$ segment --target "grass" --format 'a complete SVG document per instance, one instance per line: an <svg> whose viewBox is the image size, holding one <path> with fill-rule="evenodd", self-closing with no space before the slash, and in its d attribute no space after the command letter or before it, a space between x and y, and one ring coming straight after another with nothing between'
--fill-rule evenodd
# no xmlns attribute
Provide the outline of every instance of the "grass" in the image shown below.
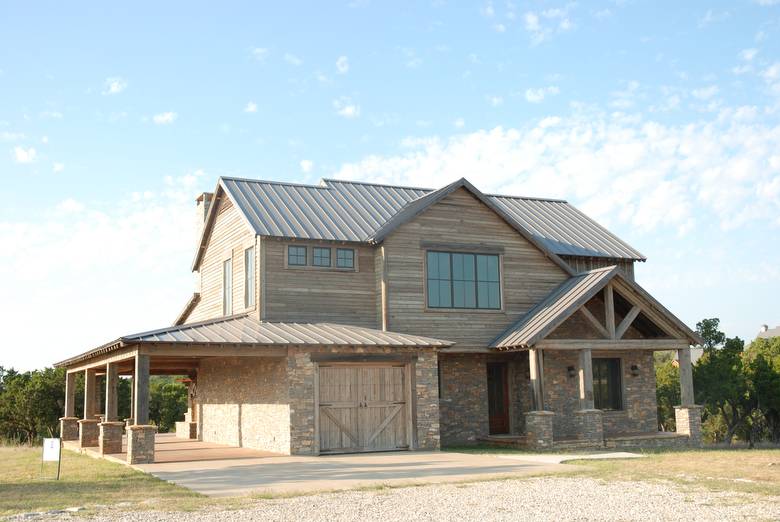
<svg viewBox="0 0 780 522"><path fill-rule="evenodd" d="M41 477L41 447L0 446L0 516L17 513L45 511L77 507L119 506L126 510L147 509L157 509L175 505L176 509L185 510L199 509L213 502L207 497L122 465L63 450L60 481ZM45 477L56 477L56 463L46 463Z"/></svg>
<svg viewBox="0 0 780 522"><path fill-rule="evenodd" d="M667 450L643 451L644 458L639 459L569 460L566 464L576 464L578 468L571 471L570 476L584 476L606 480L649 481L670 481L685 486L700 486L715 491L733 491L780 496L780 449L726 449L721 448L681 451ZM488 454L525 454L530 452L506 447L473 446L448 448L448 451Z"/></svg>

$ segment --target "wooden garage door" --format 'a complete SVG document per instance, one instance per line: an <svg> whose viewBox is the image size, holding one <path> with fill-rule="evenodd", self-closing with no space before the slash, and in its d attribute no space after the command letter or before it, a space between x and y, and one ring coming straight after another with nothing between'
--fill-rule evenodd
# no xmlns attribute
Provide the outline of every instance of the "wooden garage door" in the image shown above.
<svg viewBox="0 0 780 522"><path fill-rule="evenodd" d="M321 452L351 452L408 449L407 404L407 387L405 367L401 366L319 366L319 431Z"/></svg>

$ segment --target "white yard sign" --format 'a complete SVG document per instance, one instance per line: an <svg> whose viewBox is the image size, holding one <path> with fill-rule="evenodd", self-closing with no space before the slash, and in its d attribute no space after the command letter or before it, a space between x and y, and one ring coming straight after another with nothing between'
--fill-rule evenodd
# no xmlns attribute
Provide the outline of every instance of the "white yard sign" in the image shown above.
<svg viewBox="0 0 780 522"><path fill-rule="evenodd" d="M43 441L43 458L42 456L44 462L59 462L60 458L60 448L61 446L59 438L44 438Z"/></svg>

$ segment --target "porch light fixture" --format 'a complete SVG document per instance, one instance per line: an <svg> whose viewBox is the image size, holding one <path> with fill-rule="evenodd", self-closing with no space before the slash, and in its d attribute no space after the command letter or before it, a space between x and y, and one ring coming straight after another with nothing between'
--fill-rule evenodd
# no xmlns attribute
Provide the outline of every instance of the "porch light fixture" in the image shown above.
<svg viewBox="0 0 780 522"><path fill-rule="evenodd" d="M573 379L576 375L576 370L574 366L568 366L567 369L568 376Z"/></svg>
<svg viewBox="0 0 780 522"><path fill-rule="evenodd" d="M632 376L639 376L640 372L639 370L639 366L635 364L632 364L630 368Z"/></svg>

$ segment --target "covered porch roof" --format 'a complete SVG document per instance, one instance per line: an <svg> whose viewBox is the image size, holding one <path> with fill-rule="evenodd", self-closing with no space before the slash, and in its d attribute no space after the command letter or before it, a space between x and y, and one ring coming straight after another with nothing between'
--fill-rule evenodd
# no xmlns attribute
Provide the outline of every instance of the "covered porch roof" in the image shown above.
<svg viewBox="0 0 780 522"><path fill-rule="evenodd" d="M625 275L619 267L611 266L581 273L566 280L537 305L493 340L489 346L500 350L532 348L543 343L549 349L554 341L546 341L555 331L577 312L581 313L588 326L598 334L590 341L594 348L605 348L618 343L624 348L634 346L647 348L666 349L674 348L669 342L701 345L701 338L634 281ZM659 332L651 339L622 339L625 333L641 314L641 318ZM586 304L603 292L604 303L598 319ZM614 291L627 302L629 308L624 315L615 314ZM584 347L586 339L572 338L572 346ZM556 347L565 347L568 340L557 336Z"/></svg>
<svg viewBox="0 0 780 522"><path fill-rule="evenodd" d="M144 348L144 352L153 356L234 356L240 351L245 355L272 356L284 355L288 346L364 346L433 348L453 346L454 342L420 336L385 331L355 326L330 323L297 323L261 321L246 313L189 324L178 325L124 336L83 353L56 363L54 367L64 367L71 369L97 359L104 360L115 355L117 360L130 356L127 350L131 348Z"/></svg>

